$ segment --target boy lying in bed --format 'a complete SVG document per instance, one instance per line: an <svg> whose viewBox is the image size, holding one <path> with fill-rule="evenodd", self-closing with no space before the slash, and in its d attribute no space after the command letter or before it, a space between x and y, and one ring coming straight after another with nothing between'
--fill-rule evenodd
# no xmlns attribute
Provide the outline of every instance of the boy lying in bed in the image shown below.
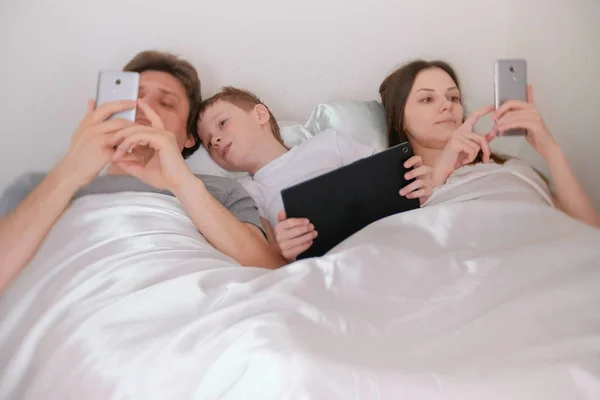
<svg viewBox="0 0 600 400"><path fill-rule="evenodd" d="M286 148L282 140L279 127L274 116L256 95L248 91L230 87L226 88L200 104L198 129L200 138L215 162L224 169L231 171L243 171L251 174L253 178L243 181L243 185L259 205L269 240L286 259L290 262L312 245L312 240L318 235L313 225L305 219L286 218L281 197L282 189L317 176L374 154L375 149L331 130L323 132L291 149ZM400 194L409 198L420 198L423 203L432 193L430 168L422 164L420 157L413 157L404 164L407 169L413 167L406 179L418 178L401 190Z"/></svg>
<svg viewBox="0 0 600 400"><path fill-rule="evenodd" d="M96 108L93 101L89 103L87 113L72 138L68 152L47 175L28 174L20 179L6 191L0 202L0 293L20 272L36 253L48 233L72 200L89 194L131 191L142 192L156 192L176 196L200 232L212 246L244 265L274 268L286 264L280 255L272 251L265 237L256 204L236 181L219 177L193 174L183 159L193 153L199 146L196 124L200 99L200 82L195 68L188 62L168 53L148 51L137 54L123 69L140 73L140 90L138 102L113 102ZM107 120L113 113L138 106L137 121ZM112 161L107 176L98 176L107 164Z"/></svg>

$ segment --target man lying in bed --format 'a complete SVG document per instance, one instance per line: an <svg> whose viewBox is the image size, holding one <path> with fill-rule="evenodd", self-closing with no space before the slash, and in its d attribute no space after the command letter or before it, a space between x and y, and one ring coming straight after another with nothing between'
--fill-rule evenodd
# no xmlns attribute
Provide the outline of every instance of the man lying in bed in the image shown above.
<svg viewBox="0 0 600 400"><path fill-rule="evenodd" d="M244 265L276 268L286 262L271 250L266 240L256 205L246 191L235 181L219 177L193 174L183 159L193 153L199 146L196 124L200 99L200 82L195 68L188 62L168 53L146 51L135 56L123 70L141 72L137 119L135 123L124 120L107 120L113 113L136 107L136 102L113 102L96 108L93 101L89 103L87 113L72 138L68 152L47 175L28 174L17 181L6 191L0 201L0 293L25 267L38 250L50 230L73 200L91 194L126 192L156 192L176 196L199 231L213 247ZM106 177L97 175L111 162Z"/></svg>

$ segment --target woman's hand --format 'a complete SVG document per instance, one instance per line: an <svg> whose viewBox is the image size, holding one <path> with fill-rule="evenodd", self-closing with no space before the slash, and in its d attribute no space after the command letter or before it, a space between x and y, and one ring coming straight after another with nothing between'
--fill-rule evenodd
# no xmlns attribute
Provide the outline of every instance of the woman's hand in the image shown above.
<svg viewBox="0 0 600 400"><path fill-rule="evenodd" d="M528 84L528 99L527 103L516 100L510 100L501 105L492 117L496 122L495 128L500 136L505 132L514 129L527 129L526 140L533 146L535 150L547 160L554 150L559 147L556 141L549 131L539 111L534 103L532 86Z"/></svg>
<svg viewBox="0 0 600 400"><path fill-rule="evenodd" d="M494 111L494 106L489 106L478 110L471 114L459 128L455 131L443 150L441 155L433 168L433 183L434 187L445 183L448 177L457 169L475 161L481 151L483 155L482 162L489 162L491 155L491 150L489 144L495 137L495 130L485 135L481 135L473 132L473 127L481 117Z"/></svg>
<svg viewBox="0 0 600 400"><path fill-rule="evenodd" d="M595 208L594 204L575 175L570 165L557 142L549 131L539 111L534 104L532 87L528 86L528 99L527 103L520 101L508 101L498 108L493 118L496 120L496 128L500 134L512 129L527 129L526 139L545 160L549 169L556 194L554 201L557 207L568 215L594 227L600 228L600 212Z"/></svg>
<svg viewBox="0 0 600 400"><path fill-rule="evenodd" d="M421 205L424 204L431 195L434 187L432 175L432 168L423 164L421 156L413 156L404 163L405 169L414 168L410 171L404 174L404 178L407 180L415 179L415 180L401 189L399 193L400 195L410 199L415 198L419 198Z"/></svg>

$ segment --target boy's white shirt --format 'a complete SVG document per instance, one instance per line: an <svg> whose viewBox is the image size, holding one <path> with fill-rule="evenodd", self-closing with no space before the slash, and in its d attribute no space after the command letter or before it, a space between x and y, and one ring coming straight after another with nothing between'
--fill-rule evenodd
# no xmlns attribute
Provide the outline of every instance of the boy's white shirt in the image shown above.
<svg viewBox="0 0 600 400"><path fill-rule="evenodd" d="M284 209L281 192L285 188L310 179L374 154L375 148L364 144L333 130L326 130L292 148L283 155L272 161L263 167L252 176L240 178L239 181L258 205L260 216L268 220L273 229L278 222L278 214Z"/></svg>

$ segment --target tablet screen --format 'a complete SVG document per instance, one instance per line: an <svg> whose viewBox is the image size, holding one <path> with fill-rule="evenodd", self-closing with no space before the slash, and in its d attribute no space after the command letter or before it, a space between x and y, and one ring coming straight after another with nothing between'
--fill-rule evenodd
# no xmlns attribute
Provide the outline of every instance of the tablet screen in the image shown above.
<svg viewBox="0 0 600 400"><path fill-rule="evenodd" d="M419 199L409 199L399 195L399 190L411 182L404 179L404 175L407 171L402 164L413 155L409 143L405 142L389 149L283 190L282 195L285 210L288 218L308 218L315 227L318 233L311 247L299 256L298 259L321 256L350 236L373 222L398 213L412 210L420 207Z"/></svg>

